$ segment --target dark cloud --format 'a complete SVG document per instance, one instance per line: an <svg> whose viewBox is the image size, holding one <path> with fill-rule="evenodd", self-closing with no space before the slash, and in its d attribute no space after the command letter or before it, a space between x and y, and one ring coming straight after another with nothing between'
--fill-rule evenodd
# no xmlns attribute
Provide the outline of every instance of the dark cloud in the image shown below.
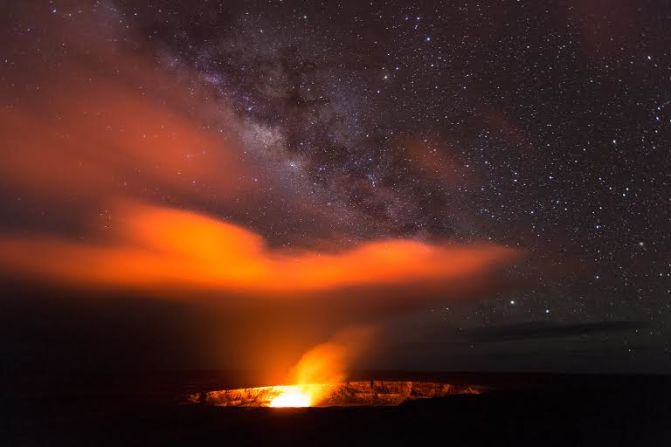
<svg viewBox="0 0 671 447"><path fill-rule="evenodd" d="M625 321L608 321L585 323L556 323L545 321L536 321L489 327L477 328L461 331L460 335L472 342L485 343L532 340L538 340L543 339L587 336L597 334L613 334L632 331L645 328L645 323Z"/></svg>

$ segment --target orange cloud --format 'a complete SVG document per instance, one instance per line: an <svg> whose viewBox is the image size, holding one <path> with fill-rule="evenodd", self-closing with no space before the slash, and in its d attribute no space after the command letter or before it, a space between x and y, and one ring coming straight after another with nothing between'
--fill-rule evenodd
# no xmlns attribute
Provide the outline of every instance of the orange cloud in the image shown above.
<svg viewBox="0 0 671 447"><path fill-rule="evenodd" d="M180 95L168 90L163 100L140 94L119 81L96 78L85 83L73 81L54 82L54 91L34 98L20 98L0 106L0 138L5 149L0 152L0 174L5 182L47 198L85 197L95 199L119 193L147 197L160 192L187 197L198 197L205 190L215 190L221 199L228 199L246 185L234 141L227 141L176 106ZM157 78L156 83L168 83ZM86 76L86 69L78 75Z"/></svg>
<svg viewBox="0 0 671 447"><path fill-rule="evenodd" d="M122 215L110 236L88 243L46 236L0 239L0 262L6 269L39 275L50 279L78 285L135 287L146 288L177 286L188 288L212 288L244 293L283 294L333 290L345 287L390 285L461 278L483 273L516 257L514 250L499 246L484 244L461 246L453 244L429 244L417 241L392 239L367 243L335 253L306 250L275 249L268 246L262 237L244 228L197 213L137 203L127 203L116 208L115 214Z"/></svg>

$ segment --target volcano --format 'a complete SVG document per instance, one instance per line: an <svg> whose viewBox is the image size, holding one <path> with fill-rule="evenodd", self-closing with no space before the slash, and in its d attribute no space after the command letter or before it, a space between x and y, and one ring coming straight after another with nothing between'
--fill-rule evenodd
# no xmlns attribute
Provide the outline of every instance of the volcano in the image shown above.
<svg viewBox="0 0 671 447"><path fill-rule="evenodd" d="M459 385L437 382L369 380L367 381L351 381L333 384L312 384L268 386L220 390L196 393L188 396L188 401L192 403L226 407L337 407L360 406L396 406L411 400L431 398L439 398L459 394L481 394L487 390L485 387L470 385Z"/></svg>

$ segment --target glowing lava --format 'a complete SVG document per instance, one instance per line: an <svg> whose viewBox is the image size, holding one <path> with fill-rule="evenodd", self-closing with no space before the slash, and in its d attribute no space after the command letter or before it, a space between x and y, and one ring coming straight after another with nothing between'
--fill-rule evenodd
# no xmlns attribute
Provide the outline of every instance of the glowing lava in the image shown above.
<svg viewBox="0 0 671 447"><path fill-rule="evenodd" d="M286 386L280 393L277 397L273 398L269 404L270 407L307 407L311 406L311 400L312 402L311 394L304 387L298 386Z"/></svg>
<svg viewBox="0 0 671 447"><path fill-rule="evenodd" d="M334 384L310 384L271 386L220 390L196 393L189 396L188 401L192 403L229 407L337 407L360 406L390 406L399 405L407 401L428 398L440 398L460 394L480 394L487 391L487 388L475 385L459 385L439 382L378 380L364 380L360 381L351 381Z"/></svg>
<svg viewBox="0 0 671 447"><path fill-rule="evenodd" d="M479 394L485 389L477 386L451 384L439 382L430 382L402 380L364 380L352 381L346 380L346 366L360 354L362 348L367 345L372 333L372 329L363 327L340 332L328 341L316 346L305 353L293 369L293 385L284 385L231 389L195 393L188 397L189 402L228 407L311 407L384 406L399 405L406 401L424 398L437 398L455 394Z"/></svg>

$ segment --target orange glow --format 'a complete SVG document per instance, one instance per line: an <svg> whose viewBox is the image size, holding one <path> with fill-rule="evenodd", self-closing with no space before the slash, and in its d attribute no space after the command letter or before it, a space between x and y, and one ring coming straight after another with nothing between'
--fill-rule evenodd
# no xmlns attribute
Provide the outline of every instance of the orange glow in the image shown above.
<svg viewBox="0 0 671 447"><path fill-rule="evenodd" d="M218 197L224 200L245 189L245 172L239 157L240 141L231 130L226 137L204 125L204 115L227 127L235 127L231 112L221 107L212 113L213 106L193 91L191 96L179 81L137 55L114 47L100 35L101 29L84 29L91 24L70 24L67 29L51 28L52 40L70 49L58 65L33 64L28 72L37 79L49 84L51 88L31 92L8 88L15 82L19 84L23 81L19 67L7 74L13 82L7 81L0 88L0 140L4 143L0 155L0 171L3 181L44 199L74 200L81 202L106 200L121 193L138 197L147 197L157 190L188 198L204 198L205 187L215 189ZM30 17L41 12L29 11ZM197 109L193 107L194 102L202 105Z"/></svg>
<svg viewBox="0 0 671 447"><path fill-rule="evenodd" d="M341 382L346 379L347 369L371 343L376 331L372 326L364 326L341 331L328 341L314 347L303 354L293 371L295 383L300 384L332 384Z"/></svg>
<svg viewBox="0 0 671 447"><path fill-rule="evenodd" d="M294 368L293 375L294 385L275 387L280 393L270 401L270 407L305 407L319 405L329 396L336 387L346 379L347 369L370 343L375 330L371 327L360 327L341 331L337 335L327 342L316 346L305 353Z"/></svg>
<svg viewBox="0 0 671 447"><path fill-rule="evenodd" d="M143 204L126 202L114 208L115 215L119 216L114 232L96 242L87 243L45 236L0 239L0 263L9 270L31 273L67 283L94 286L155 287L165 288L171 286L220 289L244 293L263 293L268 296L333 290L346 287L409 284L425 281L447 281L485 272L514 258L517 254L514 250L499 246L482 244L465 246L445 244L432 244L408 240L385 240L367 243L337 253L325 253L313 250L285 250L269 248L261 236L244 228L203 215L191 212Z"/></svg>
<svg viewBox="0 0 671 447"><path fill-rule="evenodd" d="M303 407L364 406L394 406L410 400L430 398L439 398L462 394L481 394L490 390L485 387L474 385L458 385L441 382L370 380L351 381L330 385L291 386L269 386L246 388L217 390L192 394L187 397L188 403L230 407ZM312 397L316 389L322 397L318 402Z"/></svg>
<svg viewBox="0 0 671 447"><path fill-rule="evenodd" d="M307 407L312 406L313 399L311 395L309 387L301 386L295 385L297 386L288 386L282 387L279 395L271 400L269 407Z"/></svg>
<svg viewBox="0 0 671 447"><path fill-rule="evenodd" d="M0 136L7 150L0 151L0 173L7 181L49 198L61 198L74 195L83 198L107 198L121 191L138 196L146 195L147 190L168 189L184 197L198 198L205 187L216 189L219 196L224 200L244 188L243 176L221 175L225 172L243 172L234 145L209 132L203 130L196 120L184 116L180 110L171 110L105 80L99 80L91 85L62 85L47 99L49 105L37 112L38 105L24 102L13 108L0 108Z"/></svg>

